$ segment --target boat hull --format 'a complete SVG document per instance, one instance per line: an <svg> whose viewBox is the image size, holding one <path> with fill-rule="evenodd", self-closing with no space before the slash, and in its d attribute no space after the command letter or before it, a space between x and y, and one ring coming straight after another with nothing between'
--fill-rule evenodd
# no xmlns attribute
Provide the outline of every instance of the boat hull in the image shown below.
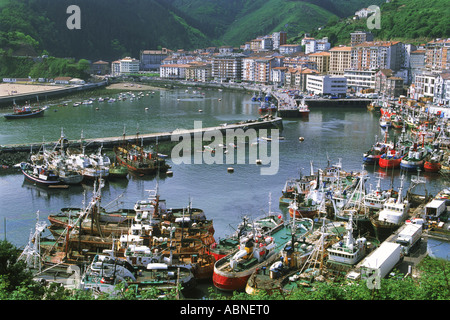
<svg viewBox="0 0 450 320"><path fill-rule="evenodd" d="M8 114L4 115L5 118L9 120L16 119L31 118L42 117L44 114L45 109L41 109L41 110L29 113L23 114Z"/></svg>
<svg viewBox="0 0 450 320"><path fill-rule="evenodd" d="M424 171L429 172L439 172L441 169L441 164L439 162L435 163L427 161L424 164Z"/></svg>
<svg viewBox="0 0 450 320"><path fill-rule="evenodd" d="M417 169L421 169L423 166L424 162L423 160L415 161L409 161L402 159L400 163L400 168L406 171L417 171Z"/></svg>
<svg viewBox="0 0 450 320"><path fill-rule="evenodd" d="M402 158L388 158L380 157L379 162L380 163L378 163L381 168L399 168Z"/></svg>

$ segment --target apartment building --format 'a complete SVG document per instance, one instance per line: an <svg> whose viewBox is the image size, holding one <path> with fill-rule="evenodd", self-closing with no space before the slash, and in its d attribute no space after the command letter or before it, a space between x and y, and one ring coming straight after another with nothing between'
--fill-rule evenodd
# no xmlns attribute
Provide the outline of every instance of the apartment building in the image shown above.
<svg viewBox="0 0 450 320"><path fill-rule="evenodd" d="M351 48L351 65L350 69L355 70L365 70L388 69L396 71L400 69L404 64L404 59L405 55L404 48L400 42L384 41L379 41L377 42L366 42L356 45Z"/></svg>
<svg viewBox="0 0 450 320"><path fill-rule="evenodd" d="M376 70L345 70L344 77L347 78L347 83L348 87L353 89L356 93L366 89L375 89L375 80Z"/></svg>
<svg viewBox="0 0 450 320"><path fill-rule="evenodd" d="M317 67L316 62L312 61L306 54L302 53L298 53L291 56L288 56L283 59L283 66L285 66L289 68L305 68L316 69Z"/></svg>
<svg viewBox="0 0 450 320"><path fill-rule="evenodd" d="M118 60L111 62L111 75L114 76L120 76L120 61Z"/></svg>
<svg viewBox="0 0 450 320"><path fill-rule="evenodd" d="M186 70L191 66L188 64L164 64L160 66L160 76L161 78L172 79L185 79L186 77Z"/></svg>
<svg viewBox="0 0 450 320"><path fill-rule="evenodd" d="M299 52L301 52L302 49L300 45L296 44L283 44L285 45L280 45L279 50L280 54L289 55Z"/></svg>
<svg viewBox="0 0 450 320"><path fill-rule="evenodd" d="M439 105L450 106L450 72L440 73L436 78L435 85L435 93L433 101L437 104Z"/></svg>
<svg viewBox="0 0 450 320"><path fill-rule="evenodd" d="M212 68L211 63L199 62L192 62L194 63L189 63L187 68L185 70L185 77L187 80L191 80L201 82L205 82L210 80L211 78L211 70Z"/></svg>
<svg viewBox="0 0 450 320"><path fill-rule="evenodd" d="M283 31L279 31L281 32L276 32L272 34L272 50L278 50L280 47L281 46L286 44L287 42L287 33Z"/></svg>
<svg viewBox="0 0 450 320"><path fill-rule="evenodd" d="M322 95L330 95L340 97L345 97L347 93L347 78L341 76L319 75L308 75L307 80L306 88L307 92Z"/></svg>
<svg viewBox="0 0 450 320"><path fill-rule="evenodd" d="M271 69L271 75L272 83L278 86L284 86L285 82L285 74L288 69L289 68L285 67L279 66L281 67L275 67Z"/></svg>
<svg viewBox="0 0 450 320"><path fill-rule="evenodd" d="M162 63L162 61L168 57L170 52L171 51L166 48L162 48L161 50L141 50L140 53L140 68L142 71L159 70L159 68Z"/></svg>
<svg viewBox="0 0 450 320"><path fill-rule="evenodd" d="M365 42L369 42L374 40L374 37L372 33L367 31L356 31L351 33L350 32L351 40L351 46L354 46Z"/></svg>
<svg viewBox="0 0 450 320"><path fill-rule="evenodd" d="M421 97L429 97L434 98L435 92L435 87L436 79L438 78L438 74L435 72L426 71L415 76L415 80L413 84L410 88L410 94L411 98L415 99L419 99Z"/></svg>
<svg viewBox="0 0 450 320"><path fill-rule="evenodd" d="M351 59L352 47L344 46L337 46L339 47L334 47L329 50L330 54L330 59L329 74L334 75L343 75L345 70L350 69L351 65Z"/></svg>
<svg viewBox="0 0 450 320"><path fill-rule="evenodd" d="M311 75L316 75L317 71L312 69L306 68L289 68L285 73L285 86L292 88L298 89L301 91L305 92L306 90L307 81L307 77Z"/></svg>
<svg viewBox="0 0 450 320"><path fill-rule="evenodd" d="M331 46L329 42L327 37L325 37L321 39L317 39L309 37L304 37L302 40L301 44L305 46L305 52L306 54L324 51L329 50Z"/></svg>
<svg viewBox="0 0 450 320"><path fill-rule="evenodd" d="M91 73L94 75L105 75L110 74L110 67L109 63L101 60L92 63L91 68Z"/></svg>
<svg viewBox="0 0 450 320"><path fill-rule="evenodd" d="M404 79L400 77L396 77L393 71L389 69L382 69L377 72L375 76L375 92L389 96L398 97L403 94L404 88L403 89L404 83Z"/></svg>
<svg viewBox="0 0 450 320"><path fill-rule="evenodd" d="M328 52L323 51L325 52L319 52L313 53L308 56L310 61L315 62L317 71L322 74L326 74L329 72L330 66L330 58L331 54L332 53Z"/></svg>
<svg viewBox="0 0 450 320"><path fill-rule="evenodd" d="M213 57L212 62L212 78L217 81L221 82L236 81L241 81L242 77L242 60L245 56L241 54L235 54L233 55L220 55Z"/></svg>
<svg viewBox="0 0 450 320"><path fill-rule="evenodd" d="M425 65L426 68L431 71L442 71L450 68L450 38L446 39L438 39L428 42L425 46L426 56Z"/></svg>
<svg viewBox="0 0 450 320"><path fill-rule="evenodd" d="M140 62L139 60L129 57L122 58L124 59L119 60L120 64L120 74L124 74L137 73L139 72Z"/></svg>
<svg viewBox="0 0 450 320"><path fill-rule="evenodd" d="M419 50L415 50L410 53L410 66L411 82L414 83L416 74L421 74L425 68L425 61L426 53L425 49L417 49Z"/></svg>

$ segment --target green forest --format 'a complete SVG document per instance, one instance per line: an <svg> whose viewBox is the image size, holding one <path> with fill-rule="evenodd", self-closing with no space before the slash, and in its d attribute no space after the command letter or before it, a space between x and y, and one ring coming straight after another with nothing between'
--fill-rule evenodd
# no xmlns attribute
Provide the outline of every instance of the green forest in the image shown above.
<svg viewBox="0 0 450 320"><path fill-rule="evenodd" d="M384 3L380 6L381 20L381 28L370 30L378 40L396 40L416 44L422 44L436 38L445 38L450 37L450 7L447 0L432 0L428 1L418 0L392 0L388 3ZM332 45L341 44L349 44L350 40L349 33L358 30L363 30L370 31L367 27L367 20L355 20L351 17L340 19L334 18L327 23L327 25L319 30L315 30L310 34L316 37L322 37L327 36Z"/></svg>
<svg viewBox="0 0 450 320"><path fill-rule="evenodd" d="M378 4L381 9L381 28L372 30L378 40L398 40L414 43L424 43L434 38L450 37L450 7L447 0L392 0L387 3L383 0L186 0L57 0L0 0L0 75L4 77L26 77L30 76L51 77L68 75L85 78L84 68L86 61L106 60L110 62L128 55L139 59L139 50L165 48L173 50L203 48L211 46L229 45L238 46L259 36L278 31L287 31L288 43L299 43L306 32L315 37L328 37L332 45L345 44L350 41L349 33L355 30L367 30L366 20L353 20L354 12L369 5ZM74 4L80 7L81 29L68 29L66 23L70 15L66 13L67 7ZM35 59L43 55L55 58L49 59Z"/></svg>

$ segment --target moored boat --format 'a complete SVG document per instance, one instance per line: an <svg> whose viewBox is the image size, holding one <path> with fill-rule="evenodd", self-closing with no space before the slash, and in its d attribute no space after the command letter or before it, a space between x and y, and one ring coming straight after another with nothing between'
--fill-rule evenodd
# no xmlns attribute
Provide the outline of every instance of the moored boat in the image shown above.
<svg viewBox="0 0 450 320"><path fill-rule="evenodd" d="M32 118L37 117L41 117L44 115L44 111L48 108L47 107L37 108L33 108L29 105L26 105L22 107L16 107L16 105L13 109L13 113L7 114L4 115L5 118L9 120L15 119Z"/></svg>
<svg viewBox="0 0 450 320"><path fill-rule="evenodd" d="M239 249L231 253L216 262L214 266L213 282L216 287L224 291L239 290L245 289L247 281L253 272L266 263L274 262L279 256L280 252L292 237L292 226L295 225L295 236L300 238L310 232L313 227L313 220L305 218L303 219L295 220L291 223L286 223L277 228L270 233L262 234L256 232L240 239Z"/></svg>

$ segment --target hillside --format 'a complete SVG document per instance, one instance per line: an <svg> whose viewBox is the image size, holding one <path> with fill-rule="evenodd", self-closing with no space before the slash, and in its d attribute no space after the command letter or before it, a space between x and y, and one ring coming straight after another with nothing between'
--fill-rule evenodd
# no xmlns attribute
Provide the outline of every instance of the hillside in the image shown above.
<svg viewBox="0 0 450 320"><path fill-rule="evenodd" d="M424 43L435 38L446 38L450 37L450 8L448 0L392 0L388 3L384 3L380 5L381 19L381 28L370 30L375 36L375 40L397 40L417 44ZM332 45L341 44L349 44L350 40L349 33L356 30L369 30L366 24L367 20L355 20L351 17L342 19L339 21L331 21L319 31L317 29L312 32L312 36L319 37L328 36Z"/></svg>
<svg viewBox="0 0 450 320"><path fill-rule="evenodd" d="M294 36L326 23L330 18L345 16L370 3L384 0L306 0L302 1L284 0L102 0L0 0L0 48L9 52L19 50L23 52L41 52L45 50L51 55L61 57L113 60L128 55L138 58L140 49L155 49L159 47L165 47L175 50L182 48L188 50L200 47L227 45L237 46L257 36L283 30L288 31L288 37ZM69 30L66 26L67 17L66 8L73 3L81 8L81 30Z"/></svg>

